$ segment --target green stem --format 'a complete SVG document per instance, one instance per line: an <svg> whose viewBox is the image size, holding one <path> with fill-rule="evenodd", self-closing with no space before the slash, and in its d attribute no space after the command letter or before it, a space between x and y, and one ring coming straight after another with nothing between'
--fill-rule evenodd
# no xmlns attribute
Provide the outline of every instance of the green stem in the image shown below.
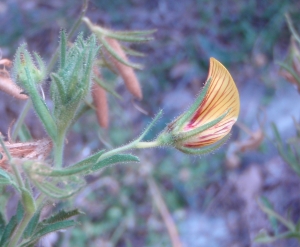
<svg viewBox="0 0 300 247"><path fill-rule="evenodd" d="M63 154L64 148L64 144L66 131L60 131L60 132L56 134L58 134L54 144L54 166L58 169L62 168Z"/></svg>
<svg viewBox="0 0 300 247"><path fill-rule="evenodd" d="M111 156L122 152L126 150L137 148L147 148L156 147L160 145L159 142L155 141L149 142L139 142L139 139L128 144L117 148L109 151L100 156L97 162Z"/></svg>
<svg viewBox="0 0 300 247"><path fill-rule="evenodd" d="M16 247L25 230L33 215L33 214L26 212L25 213L20 223L15 230L14 233L10 239L12 239L7 247Z"/></svg>
<svg viewBox="0 0 300 247"><path fill-rule="evenodd" d="M135 148L150 148L160 146L160 143L157 141L154 141L150 142L140 142L135 145Z"/></svg>
<svg viewBox="0 0 300 247"><path fill-rule="evenodd" d="M12 141L15 141L17 137L23 123L26 116L32 105L31 100L27 100L26 105L25 103L24 107L15 124L15 127L12 134Z"/></svg>

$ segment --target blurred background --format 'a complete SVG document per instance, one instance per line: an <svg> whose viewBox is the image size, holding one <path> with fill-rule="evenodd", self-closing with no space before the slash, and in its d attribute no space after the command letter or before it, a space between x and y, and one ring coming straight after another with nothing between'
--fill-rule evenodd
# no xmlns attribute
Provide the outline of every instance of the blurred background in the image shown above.
<svg viewBox="0 0 300 247"><path fill-rule="evenodd" d="M231 138L225 146L209 155L199 157L189 156L172 149L154 149L133 151L141 160L140 164L115 165L87 178L88 184L73 201L63 202L71 208L74 204L86 213L78 219L82 224L66 232L48 235L40 246L97 246L140 247L173 246L161 210L162 204L156 203L158 193L151 193L150 175L154 185L158 188L169 213L173 219L183 246L190 247L208 247L229 246L236 247L259 246L299 246L295 240L279 240L271 244L260 245L252 242L255 237L263 228L272 235L286 230L282 225L271 220L262 212L257 203L257 198L264 197L279 214L297 221L300 214L299 178L280 156L274 144L274 134L270 125L275 122L284 141L294 136L296 132L293 119L299 120L300 95L295 87L280 76L280 68L277 62L283 61L288 53L291 34L286 23L284 13L289 12L295 26L300 27L300 1L276 0L220 1L198 0L173 1L169 0L90 0L87 15L94 23L116 30L157 29L153 41L131 46L148 55L137 60L145 65L145 70L136 72L143 89L144 99L140 102L133 102L132 97L125 88L120 78L112 78L111 83L121 96L121 101L109 95L110 125L106 131L98 126L95 114L91 111L82 116L69 133L65 156L68 165L98 150L124 144L137 137L161 108L165 114L147 138L152 139L171 121L186 109L193 101L206 80L210 57L215 57L225 65L231 73L240 92L241 110L237 125L233 129ZM30 50L37 51L47 62L58 45L58 37L61 29L68 30L80 12L82 2L78 0L53 1L33 0L1 0L0 5L0 46L3 58L12 59L18 46L26 41ZM9 125L19 114L24 103L0 92L0 132L6 135ZM32 112L25 121L34 138L38 139L44 136L44 130ZM83 24L80 29L86 34L90 33ZM246 142L252 140L252 145L240 148ZM10 197L10 191L0 197Z"/></svg>

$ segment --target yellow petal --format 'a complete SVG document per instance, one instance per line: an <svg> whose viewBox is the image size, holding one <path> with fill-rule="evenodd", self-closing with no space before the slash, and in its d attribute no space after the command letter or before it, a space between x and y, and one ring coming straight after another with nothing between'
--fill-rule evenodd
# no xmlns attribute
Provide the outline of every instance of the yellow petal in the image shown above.
<svg viewBox="0 0 300 247"><path fill-rule="evenodd" d="M184 132L203 125L219 117L230 109L230 112L217 124L193 138L188 140L185 146L194 147L200 147L212 144L221 139L230 132L232 126L236 121L238 117L240 107L239 94L233 79L228 71L220 62L213 58L210 58L210 65L208 79L210 78L211 82L205 98L199 106L194 116L184 128Z"/></svg>

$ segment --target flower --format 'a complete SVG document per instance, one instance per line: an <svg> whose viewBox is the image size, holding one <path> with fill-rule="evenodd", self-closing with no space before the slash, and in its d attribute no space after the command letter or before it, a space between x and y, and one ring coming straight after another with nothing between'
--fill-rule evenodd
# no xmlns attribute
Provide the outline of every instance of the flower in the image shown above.
<svg viewBox="0 0 300 247"><path fill-rule="evenodd" d="M186 112L181 115L174 121L158 136L157 141L162 145L171 145L180 150L186 153L193 154L200 154L210 152L223 144L229 136L229 133L233 125L236 121L238 117L240 107L239 94L233 79L228 71L219 61L214 58L210 58L210 65L207 82L206 82L202 91L193 104Z"/></svg>

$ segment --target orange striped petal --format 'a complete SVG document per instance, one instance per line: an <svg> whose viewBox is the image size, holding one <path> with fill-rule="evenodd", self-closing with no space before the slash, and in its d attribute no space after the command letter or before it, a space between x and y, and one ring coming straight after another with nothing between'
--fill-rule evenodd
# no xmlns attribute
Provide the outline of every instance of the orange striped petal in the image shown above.
<svg viewBox="0 0 300 247"><path fill-rule="evenodd" d="M202 102L189 122L184 126L183 130L184 132L189 131L212 121L219 117L227 111L230 110L228 114L218 123L212 127L185 141L183 145L187 147L198 148L212 144L220 140L229 133L233 125L237 120L240 108L239 94L233 79L228 71L220 62L213 58L210 58L210 65L208 79L211 79L210 85L206 94Z"/></svg>

